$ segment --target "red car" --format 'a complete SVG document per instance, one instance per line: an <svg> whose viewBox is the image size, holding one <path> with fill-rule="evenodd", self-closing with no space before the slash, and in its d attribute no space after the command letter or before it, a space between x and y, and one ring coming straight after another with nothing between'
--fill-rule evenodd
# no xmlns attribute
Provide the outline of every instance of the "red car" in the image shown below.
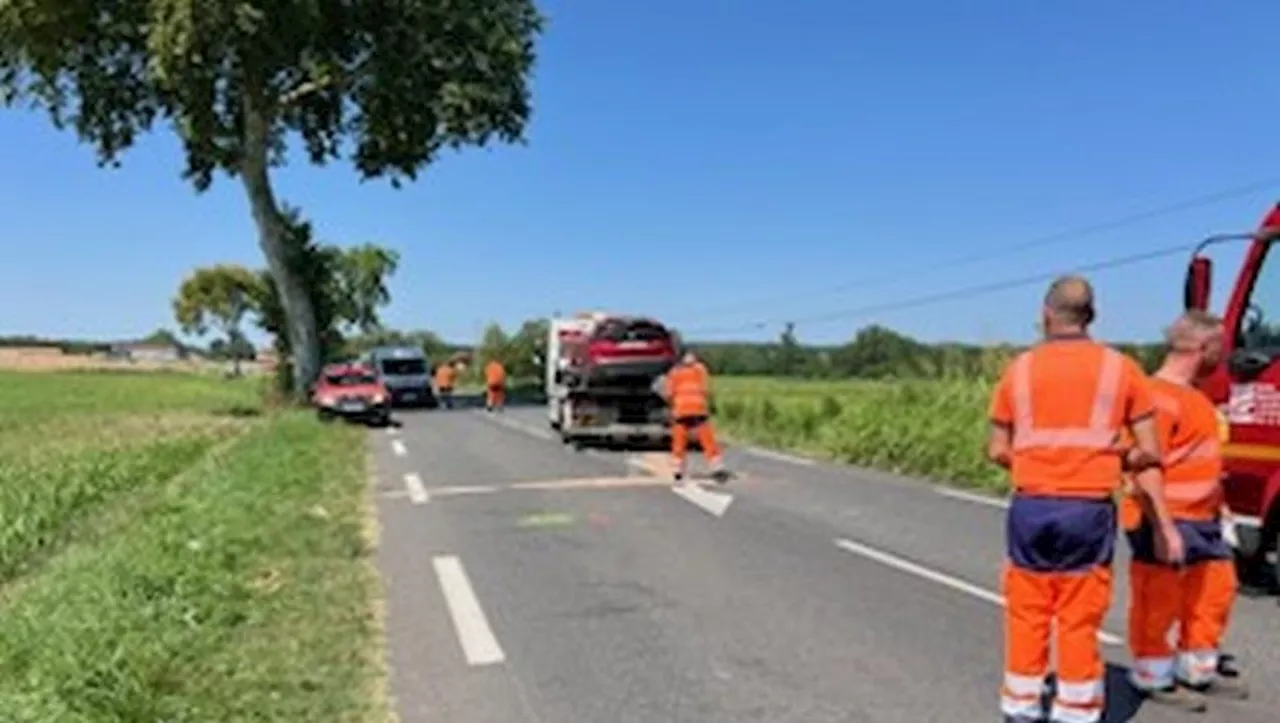
<svg viewBox="0 0 1280 723"><path fill-rule="evenodd" d="M657 377L667 372L676 361L677 345L675 334L664 325L650 318L627 316L600 316L585 334L568 334L562 339L563 355L567 361L567 369L564 377L570 387L606 385L613 386L639 385L647 386Z"/></svg>
<svg viewBox="0 0 1280 723"><path fill-rule="evenodd" d="M312 403L316 406L317 414L322 421L329 421L338 417L362 421L384 426L390 423L390 394L371 368L358 364L335 364L326 366L322 371L312 393Z"/></svg>

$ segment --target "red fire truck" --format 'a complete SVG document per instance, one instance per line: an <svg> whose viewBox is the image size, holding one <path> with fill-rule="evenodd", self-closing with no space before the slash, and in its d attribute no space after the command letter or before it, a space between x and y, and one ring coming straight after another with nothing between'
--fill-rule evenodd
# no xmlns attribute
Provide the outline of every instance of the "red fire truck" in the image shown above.
<svg viewBox="0 0 1280 723"><path fill-rule="evenodd" d="M1235 519L1239 559L1247 575L1271 566L1280 587L1280 464L1280 252L1275 242L1280 239L1280 204L1275 205L1264 218L1257 232L1214 235L1202 241L1193 253L1184 282L1184 303L1188 309L1209 309L1213 262L1204 253L1208 247L1230 242L1247 242L1249 246L1223 313L1227 334L1225 360L1201 386L1219 407L1230 436L1224 448L1226 499Z"/></svg>

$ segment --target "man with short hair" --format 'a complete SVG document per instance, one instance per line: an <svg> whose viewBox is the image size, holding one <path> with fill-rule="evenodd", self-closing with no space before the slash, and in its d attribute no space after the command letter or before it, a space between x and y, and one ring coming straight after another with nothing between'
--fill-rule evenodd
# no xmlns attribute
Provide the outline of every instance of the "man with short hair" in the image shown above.
<svg viewBox="0 0 1280 723"><path fill-rule="evenodd" d="M1093 291L1087 279L1067 275L1054 281L1045 295L1040 317L1046 340L1018 356L1006 369L992 394L987 454L991 460L1009 469L1014 491L1007 517L1003 587L1006 600L1006 665L1000 705L1006 717L1018 723L1041 721L1046 715L1040 704L1049 670L1051 637L1055 622L1058 664L1056 693L1049 716L1058 723L1098 723L1104 704L1104 663L1096 639L1111 599L1112 563L1117 527L1113 496L1121 479L1122 455L1118 442L1121 431L1128 428L1136 441L1132 462L1155 471L1137 479L1142 491L1150 497L1162 554L1175 561L1181 557L1181 542L1161 498L1159 469L1160 450L1153 419L1154 407L1141 369L1132 359L1091 339L1087 331L1095 316Z"/></svg>
<svg viewBox="0 0 1280 723"><path fill-rule="evenodd" d="M1122 522L1132 550L1130 578L1129 642L1134 663L1131 673L1132 684L1153 700L1198 712L1208 707L1203 693L1221 693L1237 698L1248 697L1247 688L1236 672L1222 665L1220 648L1237 588L1233 553L1223 534L1224 493L1221 484L1223 466L1218 412L1209 398L1193 385L1215 369L1223 357L1224 331L1221 319L1204 311L1186 311L1166 330L1167 354L1149 383L1155 402L1157 428L1163 450L1163 496L1185 544L1184 565L1171 565L1159 558L1152 539L1152 514L1145 500L1129 495L1122 502ZM1176 649L1168 642L1168 633L1177 624L1180 630Z"/></svg>

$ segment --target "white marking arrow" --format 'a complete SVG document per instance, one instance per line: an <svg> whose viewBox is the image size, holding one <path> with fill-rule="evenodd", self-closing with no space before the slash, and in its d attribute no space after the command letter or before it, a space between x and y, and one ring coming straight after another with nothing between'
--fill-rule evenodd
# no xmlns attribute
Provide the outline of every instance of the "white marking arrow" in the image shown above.
<svg viewBox="0 0 1280 723"><path fill-rule="evenodd" d="M731 494L715 492L707 490L696 484L678 484L671 487L672 491L677 495L686 500L713 516L718 518L723 516L734 499Z"/></svg>

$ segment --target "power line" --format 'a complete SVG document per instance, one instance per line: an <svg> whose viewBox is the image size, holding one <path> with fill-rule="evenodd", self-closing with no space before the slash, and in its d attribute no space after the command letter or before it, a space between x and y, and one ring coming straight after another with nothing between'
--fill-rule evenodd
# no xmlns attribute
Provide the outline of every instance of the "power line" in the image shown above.
<svg viewBox="0 0 1280 723"><path fill-rule="evenodd" d="M1280 184L1280 178L1270 178L1185 200L1122 217L1049 234L1004 247L957 257L926 266L915 265L899 267L896 271L883 272L822 290L798 294L793 293L698 310L701 316L722 315L735 311L799 299L830 295L854 289L873 288L900 280L897 274L918 274L936 270L953 268L996 259L1015 253L1051 245L1129 226L1146 221L1243 196Z"/></svg>
<svg viewBox="0 0 1280 723"><path fill-rule="evenodd" d="M1061 275L1064 271L1054 271L962 288L913 298L900 301L877 304L791 319L786 323L803 324L819 324L928 305L948 301L964 299L1010 289L1051 281ZM1130 255L1111 258L1075 267L1071 271L1077 273L1097 271L1130 265L1179 253L1186 253L1194 249L1194 244L1180 244ZM764 329L784 322L772 320L715 329L692 329L687 334L721 334Z"/></svg>

